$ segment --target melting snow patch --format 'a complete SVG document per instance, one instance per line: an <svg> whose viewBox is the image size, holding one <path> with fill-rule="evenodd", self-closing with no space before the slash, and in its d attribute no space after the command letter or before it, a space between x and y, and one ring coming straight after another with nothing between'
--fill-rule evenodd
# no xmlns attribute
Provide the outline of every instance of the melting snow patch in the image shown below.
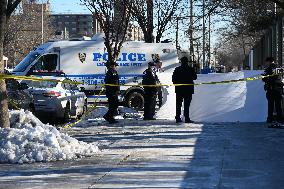
<svg viewBox="0 0 284 189"><path fill-rule="evenodd" d="M68 160L73 159L84 156L89 156L93 155L99 151L98 147L94 144L89 144L78 140L69 136L69 135L61 133L54 127L48 124L44 124L31 113L32 112L21 110L17 110L13 111L10 111L10 118L11 128L0 128L0 163L29 163L38 162L45 161L43 162L62 160Z"/></svg>

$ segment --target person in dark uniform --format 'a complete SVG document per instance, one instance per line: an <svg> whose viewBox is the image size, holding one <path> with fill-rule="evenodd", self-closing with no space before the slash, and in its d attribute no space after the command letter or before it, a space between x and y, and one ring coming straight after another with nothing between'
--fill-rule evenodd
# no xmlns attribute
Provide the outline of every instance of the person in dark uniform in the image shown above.
<svg viewBox="0 0 284 189"><path fill-rule="evenodd" d="M176 113L175 120L176 118L176 123L182 122L181 115L181 110L182 104L184 101L184 113L185 123L193 123L189 116L189 109L192 98L192 94L194 94L194 84L193 80L197 80L197 75L195 71L192 67L189 66L189 62L187 57L183 57L179 60L181 61L181 66L177 67L174 71L172 77L172 82L175 84L193 84L191 85L187 85L175 86L176 100Z"/></svg>
<svg viewBox="0 0 284 189"><path fill-rule="evenodd" d="M155 55L152 55L153 62L155 63L156 69L156 75L163 72L164 70L162 68L162 64L163 64L158 54L153 54ZM162 106L163 102L163 91L162 86L159 86L158 88L157 86L157 91L158 103L159 109ZM161 84L161 83L158 77L157 77L156 78L158 86L159 85Z"/></svg>
<svg viewBox="0 0 284 189"><path fill-rule="evenodd" d="M153 87L153 85L157 85L158 79L157 81L156 70L156 64L153 62L149 62L148 64L148 68L143 72L143 76L142 85L152 85L148 87L146 86L142 87L144 88L144 120L155 120L154 116L155 114L155 110L157 94L157 87Z"/></svg>
<svg viewBox="0 0 284 189"><path fill-rule="evenodd" d="M281 105L283 90L282 76L283 70L281 69L277 69L277 65L275 64L274 59L273 57L270 57L266 58L266 63L270 65L265 69L263 76L273 75L268 77L264 77L262 80L265 82L264 89L266 91L266 95L268 103L268 110L267 123L270 123L274 121L280 122L284 121L282 119L282 110ZM273 116L274 108L275 107L277 115L275 121Z"/></svg>
<svg viewBox="0 0 284 189"><path fill-rule="evenodd" d="M120 90L119 83L119 77L116 69L118 65L117 63L113 63L109 65L108 66L108 70L105 77L105 84L113 84L117 86L111 86L105 85L106 95L108 99L109 107L108 112L102 117L111 124L116 123L118 122L114 119L114 117L117 113L118 103L119 105L118 95Z"/></svg>

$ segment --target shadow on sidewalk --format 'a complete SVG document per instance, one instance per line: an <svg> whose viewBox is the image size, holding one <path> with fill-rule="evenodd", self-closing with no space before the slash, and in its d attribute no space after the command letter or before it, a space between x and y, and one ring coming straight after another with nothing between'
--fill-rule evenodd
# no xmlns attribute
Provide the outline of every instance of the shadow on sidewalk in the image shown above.
<svg viewBox="0 0 284 189"><path fill-rule="evenodd" d="M284 161L282 158L284 154L282 147L284 144L284 130L269 130L264 123L218 123L188 124L177 125L172 122L166 121L153 121L150 126L143 125L137 130L131 122L122 124L124 128L131 127L130 132L127 128L125 132L119 132L104 134L96 139L99 140L114 140L118 141L106 149L110 151L130 151L129 157L123 161L114 169L101 181L94 184L92 188L130 188L134 186L138 188L220 188L281 188L284 184L283 175Z"/></svg>
<svg viewBox="0 0 284 189"><path fill-rule="evenodd" d="M80 134L72 135L82 141L99 143L103 148L102 153L92 157L68 161L15 165L1 165L0 178L1 186L11 186L19 188L42 186L43 182L47 188L58 188L82 186L78 188L182 188L255 188L282 188L284 184L284 159L284 130L267 128L265 124L261 123L204 123L175 125L174 121L161 120L153 121L144 121L126 120L115 127L106 125L89 128L81 128Z"/></svg>

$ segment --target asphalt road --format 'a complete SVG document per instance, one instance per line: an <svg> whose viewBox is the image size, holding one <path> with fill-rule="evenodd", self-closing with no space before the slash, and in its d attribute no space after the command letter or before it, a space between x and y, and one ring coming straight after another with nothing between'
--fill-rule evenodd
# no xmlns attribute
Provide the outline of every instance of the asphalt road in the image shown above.
<svg viewBox="0 0 284 189"><path fill-rule="evenodd" d="M66 132L80 140L87 142L95 142L101 147L101 152L92 157L85 157L76 160L17 165L5 164L0 164L0 188L6 189L23 188L100 188L175 188L253 189L282 189L284 185L284 129L275 129L269 128L263 123L216 123L184 124L176 125L174 121L162 120L151 121L133 120L123 120L117 125L87 123L82 127L73 127L61 131Z"/></svg>

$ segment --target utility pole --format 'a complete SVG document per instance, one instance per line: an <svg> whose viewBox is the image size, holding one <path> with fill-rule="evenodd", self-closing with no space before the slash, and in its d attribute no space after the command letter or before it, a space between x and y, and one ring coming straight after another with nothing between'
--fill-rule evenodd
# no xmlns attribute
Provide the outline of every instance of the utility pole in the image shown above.
<svg viewBox="0 0 284 189"><path fill-rule="evenodd" d="M197 57L197 62L199 65L200 61L200 56L199 45L199 41L196 41L196 45ZM202 68L199 68L199 72L200 70Z"/></svg>
<svg viewBox="0 0 284 189"><path fill-rule="evenodd" d="M202 64L201 69L202 69L207 66L206 65L205 58L206 58L205 53L205 26L206 28L205 23L205 0L203 0L202 3L202 7L203 21L203 25L202 23L203 29L203 33L202 48L202 53L203 57L202 60Z"/></svg>
<svg viewBox="0 0 284 189"><path fill-rule="evenodd" d="M191 60L195 61L194 60L194 53L193 38L193 29L194 31L193 22L193 0L190 0L190 26L189 30L190 38L190 52Z"/></svg>
<svg viewBox="0 0 284 189"><path fill-rule="evenodd" d="M147 39L144 40L148 43L152 43L154 42L153 29L153 20L154 20L153 16L153 12L154 4L153 0L148 0L146 1L147 7L147 33L148 31Z"/></svg>

